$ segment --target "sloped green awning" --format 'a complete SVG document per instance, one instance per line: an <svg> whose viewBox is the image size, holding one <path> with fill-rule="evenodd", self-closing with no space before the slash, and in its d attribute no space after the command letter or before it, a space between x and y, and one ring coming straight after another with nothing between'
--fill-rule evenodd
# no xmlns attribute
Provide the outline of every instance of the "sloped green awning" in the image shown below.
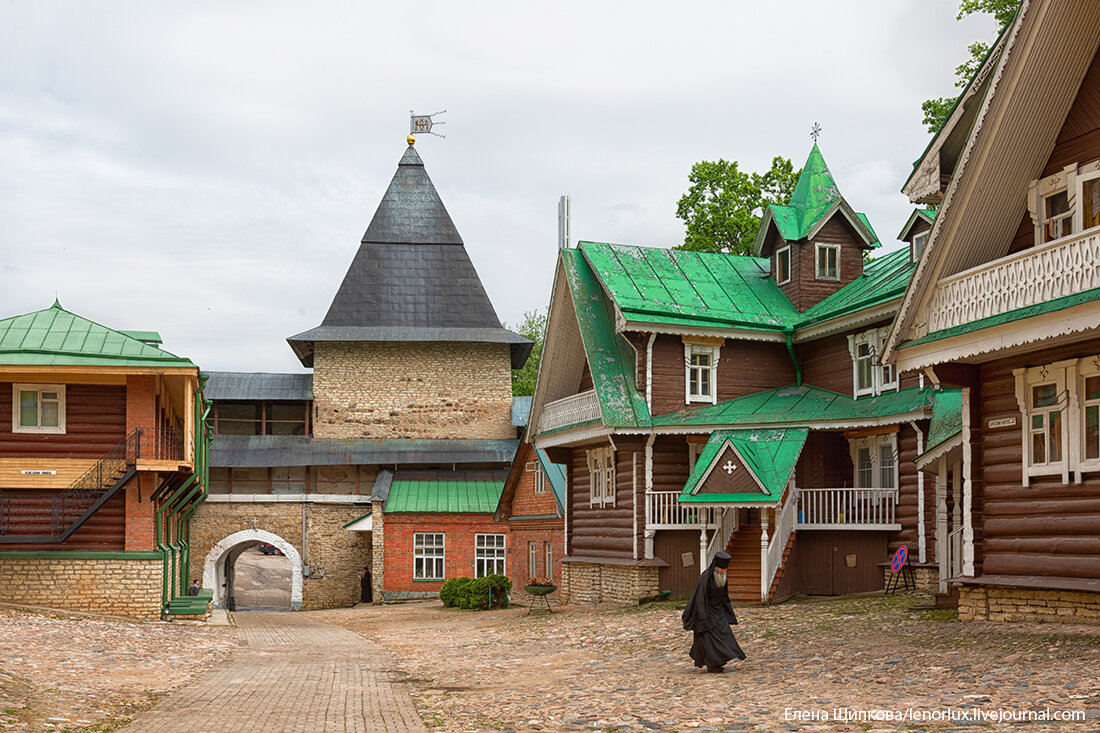
<svg viewBox="0 0 1100 733"><path fill-rule="evenodd" d="M747 430L716 431L711 436L699 457L678 499L682 503L723 503L756 504L778 502L796 464L809 432L807 428L783 428ZM705 490L712 475L733 477L721 464L723 459L731 450L739 457L741 464L761 491L714 492Z"/></svg>
<svg viewBox="0 0 1100 733"><path fill-rule="evenodd" d="M384 510L386 514L398 512L429 513L495 513L504 485L504 481L480 480L393 480Z"/></svg>

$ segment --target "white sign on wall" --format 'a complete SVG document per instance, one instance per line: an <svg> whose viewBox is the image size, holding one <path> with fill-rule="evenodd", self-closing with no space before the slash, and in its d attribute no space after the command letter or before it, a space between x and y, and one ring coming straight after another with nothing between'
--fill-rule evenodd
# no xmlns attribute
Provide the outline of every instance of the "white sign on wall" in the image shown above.
<svg viewBox="0 0 1100 733"><path fill-rule="evenodd" d="M22 470L21 473L22 475L33 476L53 476L57 474L56 470L36 470Z"/></svg>

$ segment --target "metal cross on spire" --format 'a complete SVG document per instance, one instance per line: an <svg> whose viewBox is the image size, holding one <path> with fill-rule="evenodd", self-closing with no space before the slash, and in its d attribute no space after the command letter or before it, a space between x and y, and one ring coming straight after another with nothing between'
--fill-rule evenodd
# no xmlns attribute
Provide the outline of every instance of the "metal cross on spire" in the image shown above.
<svg viewBox="0 0 1100 733"><path fill-rule="evenodd" d="M810 135L814 142L816 144L821 131L821 128L819 124L815 122L811 130Z"/></svg>

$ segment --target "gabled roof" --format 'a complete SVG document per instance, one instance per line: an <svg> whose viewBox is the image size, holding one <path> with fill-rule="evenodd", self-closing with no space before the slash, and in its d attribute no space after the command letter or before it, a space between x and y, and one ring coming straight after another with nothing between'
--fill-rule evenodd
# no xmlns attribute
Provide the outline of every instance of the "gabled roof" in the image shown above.
<svg viewBox="0 0 1100 733"><path fill-rule="evenodd" d="M396 172L321 325L287 339L304 366L312 366L313 344L319 341L423 341L497 343L510 345L513 369L523 365L533 344L527 339L503 328L456 230L417 152L410 146L401 159Z"/></svg>
<svg viewBox="0 0 1100 733"><path fill-rule="evenodd" d="M899 298L904 294L915 267L907 247L866 262L861 276L806 311L797 323L799 328L857 312L861 310Z"/></svg>
<svg viewBox="0 0 1100 733"><path fill-rule="evenodd" d="M594 387L599 399L603 425L610 427L631 427L648 425L650 417L644 395L639 392L634 377L634 355L631 347L624 338L615 332L613 306L604 296L599 280L579 250L561 250L564 272L571 295L581 336L591 371Z"/></svg>
<svg viewBox="0 0 1100 733"><path fill-rule="evenodd" d="M496 521L502 521L510 516L519 482L526 472L527 464L532 460L538 460L546 478L550 484L557 508L559 517L564 517L565 505L565 489L566 483L565 466L551 462L545 451L535 449L531 443L522 442L514 455L495 513Z"/></svg>
<svg viewBox="0 0 1100 733"><path fill-rule="evenodd" d="M504 480L482 480L460 479L452 480L406 479L394 477L384 509L385 514L399 513L468 513L491 514L496 510L504 484Z"/></svg>
<svg viewBox="0 0 1100 733"><path fill-rule="evenodd" d="M769 260L751 257L589 242L579 242L578 247L627 321L672 323L714 327L778 330L799 314L769 275Z"/></svg>
<svg viewBox="0 0 1100 733"><path fill-rule="evenodd" d="M720 430L712 433L697 461L678 499L682 503L771 503L778 502L796 464L808 434L806 428L772 428L749 430ZM766 493L697 493L701 485L714 470L727 444L732 446L756 481Z"/></svg>
<svg viewBox="0 0 1100 733"><path fill-rule="evenodd" d="M847 425L857 422L925 411L932 407L932 388L913 388L857 399L809 385L802 385L769 390L689 410L653 417L653 427L696 426L780 425L804 426L813 424L822 425Z"/></svg>
<svg viewBox="0 0 1100 733"><path fill-rule="evenodd" d="M544 450L536 450L536 454L547 480L550 484L558 507L564 514L565 506L566 475L564 465L553 463Z"/></svg>
<svg viewBox="0 0 1100 733"><path fill-rule="evenodd" d="M919 222L923 221L930 225L934 223L937 212L937 209L915 208L902 228L896 239L906 241L913 227Z"/></svg>
<svg viewBox="0 0 1100 733"><path fill-rule="evenodd" d="M0 364L49 366L60 365L82 366L197 367L194 363L120 331L112 329L65 310L56 301L50 308L0 320Z"/></svg>
<svg viewBox="0 0 1100 733"><path fill-rule="evenodd" d="M790 199L786 205L767 204L753 251L759 255L769 226L773 223L784 240L791 242L805 239L812 236L838 211L845 216L868 247L879 247L878 237L871 228L866 215L854 211L842 196L818 146L815 142L805 163Z"/></svg>

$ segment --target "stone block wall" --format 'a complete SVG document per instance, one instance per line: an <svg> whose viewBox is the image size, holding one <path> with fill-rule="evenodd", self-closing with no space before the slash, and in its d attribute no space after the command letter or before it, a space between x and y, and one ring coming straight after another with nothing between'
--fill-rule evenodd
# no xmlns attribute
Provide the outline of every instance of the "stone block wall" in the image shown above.
<svg viewBox="0 0 1100 733"><path fill-rule="evenodd" d="M511 424L511 379L509 347L504 344L417 342L319 342L315 344L313 387L314 397L313 436L320 438L420 438L515 439L515 429Z"/></svg>
<svg viewBox="0 0 1100 733"><path fill-rule="evenodd" d="M622 605L637 605L641 599L655 596L659 591L659 569L655 567L570 562L562 563L561 602L589 606L607 603Z"/></svg>
<svg viewBox="0 0 1100 733"><path fill-rule="evenodd" d="M343 525L370 511L370 504L349 504L307 503L305 507L306 546L302 561L312 569L311 575L302 582L302 610L350 606L359 601L360 594L360 571L371 563L371 533L343 530ZM261 529L277 535L302 553L302 504L293 502L250 502L246 503L204 502L197 511L191 523L191 573L200 578L204 562L215 544L240 530Z"/></svg>
<svg viewBox="0 0 1100 733"><path fill-rule="evenodd" d="M919 567L913 567L913 574L915 585L918 590L936 593L939 592L939 573L937 567L921 566ZM883 566L883 577L884 587L889 583L892 573L889 564Z"/></svg>
<svg viewBox="0 0 1100 733"><path fill-rule="evenodd" d="M1059 590L1045 590L1013 587L968 585L960 586L959 611L959 620L1066 623L1085 624L1100 626L1100 593L1095 593Z"/></svg>
<svg viewBox="0 0 1100 733"><path fill-rule="evenodd" d="M107 559L60 557L0 557L0 602L58 608L139 619L154 620L160 618L161 602L162 559Z"/></svg>

